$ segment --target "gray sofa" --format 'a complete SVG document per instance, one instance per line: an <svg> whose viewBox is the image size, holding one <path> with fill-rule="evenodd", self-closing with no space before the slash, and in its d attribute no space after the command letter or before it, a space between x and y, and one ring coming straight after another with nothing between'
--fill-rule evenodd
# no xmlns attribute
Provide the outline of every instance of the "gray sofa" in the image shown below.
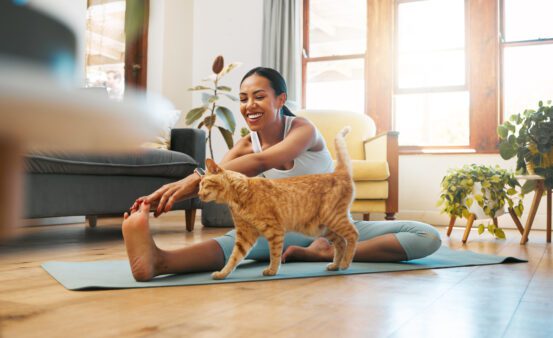
<svg viewBox="0 0 553 338"><path fill-rule="evenodd" d="M203 167L205 162L205 133L201 129L172 129L170 150L147 149L133 154L117 155L86 155L51 153L36 153L26 156L26 166L24 218L38 218L68 216L86 216L90 226L95 226L98 216L119 216L129 209L137 197L149 194L164 184L179 180L192 173L197 166ZM192 198L175 204L173 210L185 210L186 227L189 231L193 230L196 209L202 207L198 198Z"/></svg>

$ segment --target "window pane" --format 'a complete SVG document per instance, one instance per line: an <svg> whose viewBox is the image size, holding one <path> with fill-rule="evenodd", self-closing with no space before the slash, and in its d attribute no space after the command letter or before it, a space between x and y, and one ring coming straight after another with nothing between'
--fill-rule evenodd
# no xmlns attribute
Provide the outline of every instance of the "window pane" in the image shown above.
<svg viewBox="0 0 553 338"><path fill-rule="evenodd" d="M508 119L510 115L523 112L526 109L536 109L537 105L540 100L544 101L553 100L553 62L553 44L512 47L504 47L503 76L503 94L504 102L503 109L504 119Z"/></svg>
<svg viewBox="0 0 553 338"><path fill-rule="evenodd" d="M365 53L366 47L366 1L358 0L318 0L309 2L309 48L310 50L309 57L355 54L361 54Z"/></svg>
<svg viewBox="0 0 553 338"><path fill-rule="evenodd" d="M126 5L125 0L116 1L110 0L95 0L89 2L90 4L87 10L86 55L86 87L104 87L108 90L109 97L118 100L122 99L124 91L124 83L125 35L124 31L125 21L125 11Z"/></svg>
<svg viewBox="0 0 553 338"><path fill-rule="evenodd" d="M531 40L549 38L553 38L553 21L551 17L553 10L553 1L549 0L504 0L505 30L504 34L505 41L514 41Z"/></svg>
<svg viewBox="0 0 553 338"><path fill-rule="evenodd" d="M465 84L465 55L463 50L451 50L447 51L435 51L427 52L423 51L403 53L398 59L398 89L443 86L459 85L461 86Z"/></svg>
<svg viewBox="0 0 553 338"><path fill-rule="evenodd" d="M465 85L465 9L464 0L428 0L400 3L398 9L398 84L399 88L413 88L454 85Z"/></svg>
<svg viewBox="0 0 553 338"><path fill-rule="evenodd" d="M469 145L469 95L467 91L459 92L412 94L396 95L394 101L395 109L396 129L400 132L399 145L424 146L460 146Z"/></svg>
<svg viewBox="0 0 553 338"><path fill-rule="evenodd" d="M346 60L322 62L312 62L308 63L307 68L306 98L306 109L334 109L364 112L364 59L354 59L352 60Z"/></svg>

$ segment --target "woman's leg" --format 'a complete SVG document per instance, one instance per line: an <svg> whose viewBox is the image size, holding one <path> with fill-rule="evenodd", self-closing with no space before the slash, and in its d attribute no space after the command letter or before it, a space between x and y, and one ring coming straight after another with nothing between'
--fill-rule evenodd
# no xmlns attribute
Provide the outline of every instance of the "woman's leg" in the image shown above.
<svg viewBox="0 0 553 338"><path fill-rule="evenodd" d="M354 221L359 231L359 241L357 245L354 261L365 262L394 262L422 258L434 252L442 245L438 231L428 224L414 221L383 221L379 222L363 221ZM333 248L325 238L319 238L306 248L297 246L288 248L283 255L283 260L320 261L331 261L333 256Z"/></svg>
<svg viewBox="0 0 553 338"><path fill-rule="evenodd" d="M122 225L122 230L131 268L134 278L138 281L147 281L158 275L180 273L208 271L220 270L224 265L225 261L225 257L220 245L214 240L210 240L179 249L175 250L162 250L157 247L152 237L149 226L149 205L143 203L138 210L129 215L125 214L125 219Z"/></svg>
<svg viewBox="0 0 553 338"><path fill-rule="evenodd" d="M260 261L269 261L270 257L270 251L268 243L265 237L260 236L250 251L245 258ZM285 234L284 243L284 247L283 251L286 251L288 247L292 246L305 247L309 246L313 241L314 239L305 235L293 232L290 232ZM236 234L237 231L233 230L224 235L214 239L219 245L224 254L224 261L226 262L230 256L233 248Z"/></svg>

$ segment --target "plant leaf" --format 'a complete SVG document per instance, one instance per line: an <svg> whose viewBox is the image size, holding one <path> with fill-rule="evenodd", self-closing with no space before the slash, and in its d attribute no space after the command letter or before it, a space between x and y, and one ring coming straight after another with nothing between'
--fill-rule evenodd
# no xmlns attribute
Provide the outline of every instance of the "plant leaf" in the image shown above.
<svg viewBox="0 0 553 338"><path fill-rule="evenodd" d="M499 228L497 228L496 230L495 228L494 234L496 237L502 239L506 239L506 238L505 234L503 230Z"/></svg>
<svg viewBox="0 0 553 338"><path fill-rule="evenodd" d="M218 128L222 135L226 143L228 148L231 149L233 146L233 141L232 134L227 130L221 127L218 127Z"/></svg>
<svg viewBox="0 0 553 338"><path fill-rule="evenodd" d="M209 90L213 90L212 88L205 86L200 85L190 88L188 88L188 91L194 91Z"/></svg>
<svg viewBox="0 0 553 338"><path fill-rule="evenodd" d="M480 235L484 233L485 229L485 228L484 224L480 224L478 227L478 234Z"/></svg>
<svg viewBox="0 0 553 338"><path fill-rule="evenodd" d="M222 120L225 125L225 129L229 130L231 132L231 136L234 133L236 125L236 121L235 121L233 113L227 108L223 106L218 106L216 109L217 118L218 117Z"/></svg>
<svg viewBox="0 0 553 338"><path fill-rule="evenodd" d="M200 107L198 107L191 110L187 113L185 121L187 125L190 125L202 116L204 112L208 110L208 108L204 106Z"/></svg>
<svg viewBox="0 0 553 338"><path fill-rule="evenodd" d="M537 181L535 180L527 180L523 185L521 189L521 190L523 194L527 194L535 190L537 185Z"/></svg>
<svg viewBox="0 0 553 338"><path fill-rule="evenodd" d="M240 130L241 137L243 137L247 136L250 132L248 128L244 127Z"/></svg>
<svg viewBox="0 0 553 338"><path fill-rule="evenodd" d="M218 85L217 90L229 92L232 90L230 87L226 86L219 86Z"/></svg>
<svg viewBox="0 0 553 338"><path fill-rule="evenodd" d="M228 73L234 69L242 65L242 63L241 63L235 62L237 63L232 63L228 65L223 69L219 75L219 79L220 78Z"/></svg>

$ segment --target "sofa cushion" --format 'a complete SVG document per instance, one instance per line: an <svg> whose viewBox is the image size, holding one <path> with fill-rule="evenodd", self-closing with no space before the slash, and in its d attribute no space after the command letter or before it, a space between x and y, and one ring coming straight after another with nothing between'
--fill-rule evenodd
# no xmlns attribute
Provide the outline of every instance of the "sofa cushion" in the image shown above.
<svg viewBox="0 0 553 338"><path fill-rule="evenodd" d="M199 165L193 158L185 154L178 152L166 150L150 149L144 149L135 153L122 155L93 155L54 153L39 153L31 154L26 156L26 168L28 173L41 174L59 174L102 175L141 176L176 178L181 178L190 173Z"/></svg>

